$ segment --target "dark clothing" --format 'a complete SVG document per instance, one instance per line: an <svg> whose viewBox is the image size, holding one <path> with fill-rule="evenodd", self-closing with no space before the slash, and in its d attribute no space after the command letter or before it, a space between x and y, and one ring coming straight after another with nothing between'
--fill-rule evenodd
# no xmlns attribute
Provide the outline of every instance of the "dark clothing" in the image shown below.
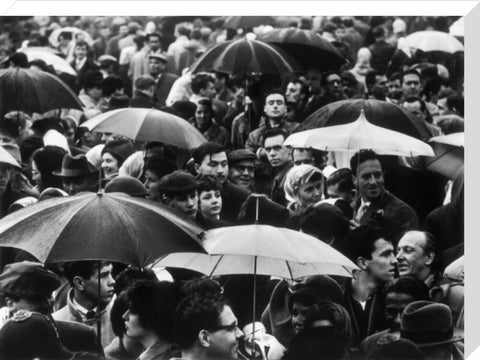
<svg viewBox="0 0 480 360"><path fill-rule="evenodd" d="M161 108L166 106L166 100L169 94L174 82L179 78L177 75L169 73L163 73L157 78L155 86L154 99L155 106Z"/></svg>
<svg viewBox="0 0 480 360"><path fill-rule="evenodd" d="M352 292L353 290L351 281L350 279L345 282L345 291L344 295L345 303L345 307L349 314L352 322L353 336L353 342L354 346L358 347L362 340L366 338L369 335L387 328L385 314L385 301L383 291L383 286L379 286L372 292L368 298L364 310L358 301L354 299Z"/></svg>
<svg viewBox="0 0 480 360"><path fill-rule="evenodd" d="M154 107L154 103L152 99L144 93L137 91L136 90L134 96L130 99L129 103L129 107L136 108L152 108Z"/></svg>
<svg viewBox="0 0 480 360"><path fill-rule="evenodd" d="M83 78L85 73L89 71L95 71L99 70L99 66L91 59L89 58L88 57L82 67L78 70L76 69L75 64L76 60L72 60L70 63L71 67L77 72L77 77L75 83L75 90L78 94L83 86Z"/></svg>
<svg viewBox="0 0 480 360"><path fill-rule="evenodd" d="M396 244L402 234L408 230L414 230L419 228L418 218L415 212L411 207L385 189L376 201L372 201L360 220L360 225L373 224L382 227L386 230L388 237ZM355 208L358 209L360 205L360 199L359 199Z"/></svg>
<svg viewBox="0 0 480 360"><path fill-rule="evenodd" d="M103 37L99 37L94 41L93 46L93 47L95 58L97 58L105 54L106 52L107 46L107 42Z"/></svg>
<svg viewBox="0 0 480 360"><path fill-rule="evenodd" d="M230 222L236 222L240 211L241 207L251 193L250 191L246 189L234 184L227 179L222 185L221 191L223 206L220 215L221 219Z"/></svg>
<svg viewBox="0 0 480 360"><path fill-rule="evenodd" d="M310 98L306 106L304 111L303 116L305 119L310 115L316 111L324 106L337 101L344 100L346 99L346 97L342 97L342 98L336 96L328 93L326 93L323 95L317 96Z"/></svg>
<svg viewBox="0 0 480 360"><path fill-rule="evenodd" d="M396 50L393 46L389 44L384 40L380 40L369 46L370 51L372 55L370 63L372 68L383 73L387 72L388 65Z"/></svg>
<svg viewBox="0 0 480 360"><path fill-rule="evenodd" d="M97 353L103 356L103 347L97 347L97 342L95 330L84 324L68 321L57 321L55 322L62 344L69 350L73 352L86 352Z"/></svg>
<svg viewBox="0 0 480 360"><path fill-rule="evenodd" d="M208 141L217 143L223 146L224 147L228 148L230 137L228 132L224 127L219 125L216 123L212 123L212 124L203 134Z"/></svg>
<svg viewBox="0 0 480 360"><path fill-rule="evenodd" d="M286 175L293 166L291 162L286 163L281 169L279 169L274 177L270 196L271 200L283 206L287 206L287 200L286 200L284 187Z"/></svg>
<svg viewBox="0 0 480 360"><path fill-rule="evenodd" d="M265 123L256 129L249 133L247 140L245 144L245 148L255 153L259 148L263 147L263 135L265 131L271 127L268 119L265 119ZM298 124L291 123L284 121L278 126L286 130L290 135L298 125Z"/></svg>
<svg viewBox="0 0 480 360"><path fill-rule="evenodd" d="M424 224L424 229L433 234L436 241L435 245L438 251L442 252L453 247L464 243L464 224L463 213L458 211L458 207L453 202L433 210L426 218Z"/></svg>

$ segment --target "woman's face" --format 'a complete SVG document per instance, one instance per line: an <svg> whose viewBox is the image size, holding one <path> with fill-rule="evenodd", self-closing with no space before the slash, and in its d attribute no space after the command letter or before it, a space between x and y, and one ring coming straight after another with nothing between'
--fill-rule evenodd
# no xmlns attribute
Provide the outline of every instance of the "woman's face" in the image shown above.
<svg viewBox="0 0 480 360"><path fill-rule="evenodd" d="M67 120L67 129L65 129L65 134L64 134L67 140L68 144L68 145L72 146L75 144L76 132L76 127L73 121L71 120Z"/></svg>
<svg viewBox="0 0 480 360"><path fill-rule="evenodd" d="M307 207L316 203L321 200L322 190L322 180L312 181L300 186L298 192L298 200L299 204L303 207Z"/></svg>
<svg viewBox="0 0 480 360"><path fill-rule="evenodd" d="M36 161L32 161L32 168L31 172L32 174L32 179L36 185L40 188L42 188L42 180L41 175L39 171L35 162Z"/></svg>
<svg viewBox="0 0 480 360"><path fill-rule="evenodd" d="M197 125L200 129L205 129L209 127L211 123L212 114L211 113L209 108L203 105L199 104L195 112L195 118Z"/></svg>
<svg viewBox="0 0 480 360"><path fill-rule="evenodd" d="M138 315L134 313L129 310L128 310L123 314L122 318L124 319L125 323L126 335L134 339L140 339L146 336L149 332L144 328L140 325L140 323Z"/></svg>
<svg viewBox="0 0 480 360"><path fill-rule="evenodd" d="M221 196L220 191L216 190L209 191L203 191L200 193L199 200L200 209L203 215L210 218L216 217L220 214L222 207L222 200Z"/></svg>
<svg viewBox="0 0 480 360"><path fill-rule="evenodd" d="M118 173L119 167L118 160L115 158L109 153L104 153L102 156L102 161L101 166L103 170L106 177L108 177Z"/></svg>
<svg viewBox="0 0 480 360"><path fill-rule="evenodd" d="M87 56L87 48L84 46L76 46L74 50L74 54L76 58L76 59L81 60Z"/></svg>

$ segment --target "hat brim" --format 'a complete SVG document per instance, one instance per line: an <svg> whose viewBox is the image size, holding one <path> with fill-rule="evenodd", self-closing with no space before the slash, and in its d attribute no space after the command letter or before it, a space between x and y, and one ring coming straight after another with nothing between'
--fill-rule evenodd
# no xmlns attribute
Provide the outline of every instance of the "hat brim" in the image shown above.
<svg viewBox="0 0 480 360"><path fill-rule="evenodd" d="M415 343L419 348L436 346L440 345L453 343L455 342L464 341L464 339L463 332L459 329L454 329L454 334L451 339L441 341L425 343Z"/></svg>
<svg viewBox="0 0 480 360"><path fill-rule="evenodd" d="M53 171L52 174L56 176L63 177L80 177L98 173L101 170L97 169L91 169L88 173L83 171L69 170L65 171L65 169L60 170L62 171Z"/></svg>

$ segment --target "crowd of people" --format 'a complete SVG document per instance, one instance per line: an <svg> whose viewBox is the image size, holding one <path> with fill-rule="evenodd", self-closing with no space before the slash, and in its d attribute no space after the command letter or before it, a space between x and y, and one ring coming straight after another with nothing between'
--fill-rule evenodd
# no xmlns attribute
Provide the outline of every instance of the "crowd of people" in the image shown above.
<svg viewBox="0 0 480 360"><path fill-rule="evenodd" d="M0 219L28 206L56 197L74 196L82 192L120 192L155 203L207 231L215 228L256 223L288 228L311 235L348 257L357 267L350 278L320 274L297 279L282 279L258 274L254 290L252 275L206 276L189 269L151 267L140 268L104 261L79 261L57 264L42 264L26 251L0 248L0 359L137 359L141 360L258 359L268 360L351 359L463 359L464 295L464 188L463 165L453 177L429 170L417 159L376 154L372 149L361 149L351 154L285 146L285 141L312 113L334 102L351 99L377 100L402 108L429 132L429 137L464 132L463 53L449 54L430 53L405 45L405 36L420 30L448 31L454 17L332 17L277 18L276 25L315 31L346 60L337 68L310 67L297 74L252 74L246 76L215 71L191 73L191 66L210 48L227 40L252 39L274 29L270 25L238 29L224 27L225 18L46 17L19 19L4 24L0 38L0 60L3 68L26 68L53 73L75 92L83 104L82 110L58 109L41 115L14 110L0 116ZM135 141L119 134L91 132L81 124L103 112L125 108L154 108L177 116L179 121L188 121L207 141L191 151L158 141ZM70 65L76 75L59 71L41 59L28 58L28 47L56 53ZM255 310L250 300L256 295Z"/></svg>

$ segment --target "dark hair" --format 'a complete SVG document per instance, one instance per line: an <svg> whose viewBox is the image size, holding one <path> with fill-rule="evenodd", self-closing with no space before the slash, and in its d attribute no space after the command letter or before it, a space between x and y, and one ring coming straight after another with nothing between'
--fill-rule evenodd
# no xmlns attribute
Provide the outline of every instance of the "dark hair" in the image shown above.
<svg viewBox="0 0 480 360"><path fill-rule="evenodd" d="M209 82L214 82L213 78L210 74L206 73L199 73L192 77L191 86L193 93L197 94L199 93L201 89L205 89L207 86Z"/></svg>
<svg viewBox="0 0 480 360"><path fill-rule="evenodd" d="M214 177L210 176L201 176L198 182L198 189L197 189L199 196L201 192L216 191L220 191L221 189L221 184L217 181L216 181Z"/></svg>
<svg viewBox="0 0 480 360"><path fill-rule="evenodd" d="M226 151L225 147L217 143L213 142L206 142L201 145L194 150L192 156L196 164L201 164L206 155L211 156L215 154L221 153Z"/></svg>
<svg viewBox="0 0 480 360"><path fill-rule="evenodd" d="M373 225L368 224L357 227L347 235L347 239L345 243L345 250L344 254L355 263L358 258L362 257L366 259L371 259L372 254L375 250L375 242L380 239L390 241L387 237L385 230Z"/></svg>
<svg viewBox="0 0 480 360"><path fill-rule="evenodd" d="M379 157L373 150L369 149L364 149L355 153L353 157L350 160L350 169L351 169L354 176L358 175L357 174L358 166L364 162L368 161L369 160L378 160L380 163L380 159Z"/></svg>
<svg viewBox="0 0 480 360"><path fill-rule="evenodd" d="M342 81L341 78L341 73L337 71L329 70L327 71L322 73L321 84L323 86L329 85L328 84L327 78L332 75L337 75L340 77L340 81Z"/></svg>
<svg viewBox="0 0 480 360"><path fill-rule="evenodd" d="M377 25L379 26L375 26L372 30L372 35L376 38L384 37L385 35L385 29L383 25Z"/></svg>
<svg viewBox="0 0 480 360"><path fill-rule="evenodd" d="M72 33L67 31L61 31L63 32L59 32L61 33L59 34L57 39L60 40L60 36L61 37L67 40L72 40Z"/></svg>
<svg viewBox="0 0 480 360"><path fill-rule="evenodd" d="M102 83L102 87L103 95L104 97L108 97L112 95L116 90L121 89L125 87L125 83L124 82L119 76L112 75L105 78Z"/></svg>
<svg viewBox="0 0 480 360"><path fill-rule="evenodd" d="M160 41L161 44L163 41L163 37L160 33L156 32L152 32L152 33L146 35L146 40L149 41L153 37L158 37Z"/></svg>
<svg viewBox="0 0 480 360"><path fill-rule="evenodd" d="M338 183L338 191L343 193L347 193L354 189L354 186L352 176L352 171L347 168L341 168L336 171L327 179L326 183L327 187Z"/></svg>
<svg viewBox="0 0 480 360"><path fill-rule="evenodd" d="M175 162L166 157L162 155L154 155L145 161L144 167L144 171L148 170L152 172L159 178L161 178L173 172L178 168Z"/></svg>
<svg viewBox="0 0 480 360"><path fill-rule="evenodd" d="M130 311L138 316L140 325L144 328L152 331L156 334L163 340L171 342L172 338L173 320L173 314L180 298L180 292L178 286L171 282L163 281L156 283L150 281L142 280L135 283L126 290L126 300Z"/></svg>
<svg viewBox="0 0 480 360"><path fill-rule="evenodd" d="M200 99L197 104L197 109L199 105L201 105L207 108L211 115L211 116L213 120L214 115L214 111L212 103L212 101L208 99L204 98L205 99Z"/></svg>
<svg viewBox="0 0 480 360"><path fill-rule="evenodd" d="M128 287L134 283L140 280L148 280L154 282L158 282L158 279L153 271L153 270L145 268L140 268L129 266L115 276L115 281L114 290L116 294L119 294Z"/></svg>
<svg viewBox="0 0 480 360"><path fill-rule="evenodd" d="M376 70L371 70L369 71L368 71L365 77L365 84L367 88L367 89L371 90L371 88L374 84L375 85L377 75L378 76L382 76L385 74L381 72Z"/></svg>
<svg viewBox="0 0 480 360"><path fill-rule="evenodd" d="M201 295L197 293L194 293L185 297L178 306L176 311L174 324L174 339L181 349L190 349L195 343L201 330L215 329L218 325L219 318L226 305L227 305L223 297L210 293Z"/></svg>
<svg viewBox="0 0 480 360"><path fill-rule="evenodd" d="M404 79L404 77L407 75L415 75L419 77L420 83L423 79L423 78L419 71L418 71L414 69L408 69L404 71L403 71L401 75L401 82L403 85Z"/></svg>
<svg viewBox="0 0 480 360"><path fill-rule="evenodd" d="M301 85L300 93L306 95L308 95L308 86L299 78L292 78L287 84L288 86L288 83L299 84Z"/></svg>
<svg viewBox="0 0 480 360"><path fill-rule="evenodd" d="M425 283L414 276L408 275L395 279L390 280L385 286L384 291L385 297L390 293L400 293L409 295L413 297L414 301L421 300L425 300L429 301L430 299L428 288Z"/></svg>
<svg viewBox="0 0 480 360"><path fill-rule="evenodd" d="M110 313L110 320L113 332L116 336L121 337L125 334L126 330L125 325L125 321L123 318L123 316L128 309L128 304L126 300L126 292L124 291L119 293L112 306Z"/></svg>
<svg viewBox="0 0 480 360"><path fill-rule="evenodd" d="M445 115L440 115L437 121L437 126L441 129L443 134L447 135L453 133L460 132L464 132L464 120L460 116L452 114L449 114Z"/></svg>
<svg viewBox="0 0 480 360"><path fill-rule="evenodd" d="M434 254L434 258L432 264L430 265L431 269L435 272L438 272L442 270L443 266L441 257L441 253L439 252L437 247L436 244L436 240L433 234L429 232L425 231L421 231L421 233L423 233L425 237L425 246L423 247L424 253L432 253Z"/></svg>
<svg viewBox="0 0 480 360"><path fill-rule="evenodd" d="M455 93L447 96L447 99L446 104L449 110L453 110L455 109L463 118L464 114L464 98L461 94Z"/></svg>
<svg viewBox="0 0 480 360"><path fill-rule="evenodd" d="M388 81L391 81L400 80L401 83L402 81L402 76L403 74L399 72L396 72L392 74L388 77Z"/></svg>
<svg viewBox="0 0 480 360"><path fill-rule="evenodd" d="M223 292L223 288L219 282L206 276L202 276L185 281L181 285L181 292L186 296L195 294L199 296L220 296Z"/></svg>
<svg viewBox="0 0 480 360"><path fill-rule="evenodd" d="M77 261L69 262L65 263L63 273L69 282L73 287L73 281L74 277L79 276L85 279L89 279L100 269L104 267L109 265L110 263L106 261L87 260L85 261Z"/></svg>
<svg viewBox="0 0 480 360"><path fill-rule="evenodd" d="M82 40L78 41L76 41L75 46L76 47L86 47L86 50L89 51L90 47L88 43L86 41Z"/></svg>
<svg viewBox="0 0 480 360"><path fill-rule="evenodd" d="M59 177L52 174L53 171L60 170L62 166L63 158L67 152L62 148L55 146L47 146L42 148L38 149L33 153L32 158L40 174L42 183L41 191L49 187L53 187L57 188L62 189L62 179Z"/></svg>
<svg viewBox="0 0 480 360"><path fill-rule="evenodd" d="M266 101L269 96L274 94L278 94L282 96L285 102L286 98L285 97L285 93L280 90L282 89L275 88L277 89L273 89L267 92L264 97L264 102L262 103L266 104Z"/></svg>
<svg viewBox="0 0 480 360"><path fill-rule="evenodd" d="M152 86L156 85L155 84L155 80L149 75L142 75L135 80L135 88L138 90L146 90Z"/></svg>
<svg viewBox="0 0 480 360"><path fill-rule="evenodd" d="M280 135L281 135L284 137L284 141L289 135L289 134L287 130L283 128L277 127L279 128L274 128L266 129L263 134L262 138L262 143L264 146L266 138L274 137Z"/></svg>

